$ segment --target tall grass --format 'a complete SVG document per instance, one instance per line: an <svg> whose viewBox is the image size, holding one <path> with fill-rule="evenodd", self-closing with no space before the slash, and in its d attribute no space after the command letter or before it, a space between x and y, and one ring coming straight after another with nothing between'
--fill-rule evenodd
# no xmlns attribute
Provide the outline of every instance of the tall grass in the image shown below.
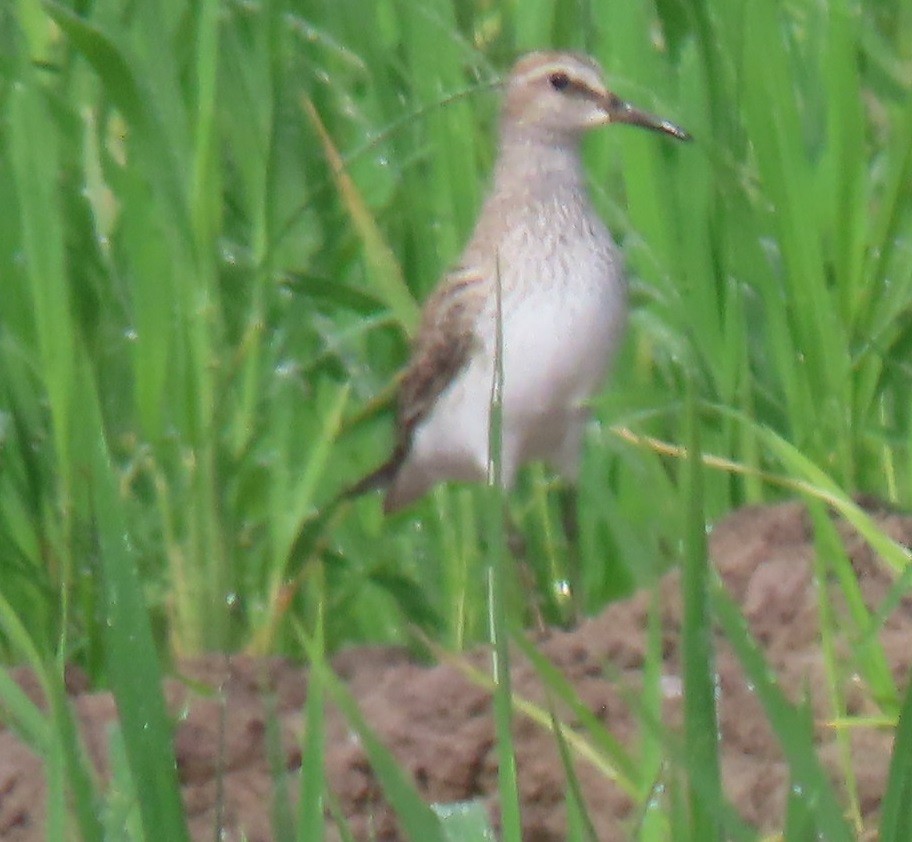
<svg viewBox="0 0 912 842"><path fill-rule="evenodd" d="M304 655L306 638L313 658L352 640L401 641L412 622L455 649L484 638L487 626L485 563L489 516L483 490L442 487L405 514L385 520L373 498L327 513L321 508L347 482L383 458L390 439L389 393L423 298L464 243L483 192L494 149L497 97L492 84L518 52L546 45L588 50L601 60L617 92L688 127L697 141L682 149L629 129L608 129L589 139L585 150L596 202L624 247L637 307L612 386L596 401L580 485L578 575L569 576L556 496L544 471L530 469L509 501L513 519L525 535L534 596L515 588L509 612L564 618L569 580L580 590L572 601L590 611L648 582L686 553L694 660L718 611L749 665L755 655L731 608L710 598L698 532L732 507L798 486L859 519L849 495L863 490L907 506L912 490L910 367L912 280L912 15L903 2L597 2L582 3L314 2L89 3L21 0L0 9L0 480L0 644L7 661L29 660L52 682L65 661L78 660L125 705L123 750L136 784L162 781L143 806L143 822L182 833L168 755L165 722L160 700L130 698L133 681L158 682L158 657L237 647ZM694 839L715 825L696 802L718 786L710 747L691 797ZM38 743L48 726L2 681L3 704ZM696 444L737 470L707 470L667 454ZM769 715L785 740L800 718L769 688ZM77 749L66 737L54 780L81 780ZM693 691L705 698L709 679L692 660ZM896 688L878 687L888 713L900 710ZM867 529L899 568L907 558ZM306 826L317 827L316 794L307 797ZM712 715L697 703L689 723L695 730ZM859 629L877 622L851 599ZM898 759L891 805L907 785ZM308 721L322 723L322 703L314 701ZM813 763L798 770L820 788ZM84 817L83 836L101 833Z"/></svg>

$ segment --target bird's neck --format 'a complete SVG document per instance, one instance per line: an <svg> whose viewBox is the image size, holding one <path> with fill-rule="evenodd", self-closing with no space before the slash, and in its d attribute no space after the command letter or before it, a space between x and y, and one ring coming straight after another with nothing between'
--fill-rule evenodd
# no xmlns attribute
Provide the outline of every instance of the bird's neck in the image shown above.
<svg viewBox="0 0 912 842"><path fill-rule="evenodd" d="M584 190L585 180L580 154L578 138L572 137L545 135L537 133L508 132L502 137L500 150L494 173L493 186L494 193L512 193L517 191L527 194L536 192L538 188L547 193L552 193L558 188L573 191Z"/></svg>

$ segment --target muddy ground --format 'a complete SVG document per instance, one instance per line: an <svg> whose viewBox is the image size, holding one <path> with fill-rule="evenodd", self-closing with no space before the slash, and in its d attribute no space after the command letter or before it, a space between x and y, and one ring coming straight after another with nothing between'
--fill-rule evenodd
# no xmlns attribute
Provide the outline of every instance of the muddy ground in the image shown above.
<svg viewBox="0 0 912 842"><path fill-rule="evenodd" d="M183 663L181 673L214 689L205 695L185 681L169 679L165 690L173 712L182 712L174 739L185 801L194 839L211 840L220 819L225 840L269 840L272 780L265 748L266 698L270 696L283 732L286 765L293 787L300 758L301 709L307 694L307 669L285 661L216 656ZM411 774L429 801L446 802L482 798L496 815L496 760L488 695L448 665L420 666L399 649L357 648L339 654L333 663L359 702L366 719ZM718 525L710 537L712 558L792 699L811 694L820 757L837 778L838 747L827 721L826 680L818 636L818 593L812 573L814 555L812 529L800 504L739 510ZM580 696L622 743L635 747L639 731L636 713L627 706L641 680L649 593L606 609L572 632L554 631L539 641L540 650L574 683ZM789 785L786 766L762 712L731 652L721 640L718 655L723 774L726 791L746 821L766 831L780 827ZM360 747L340 714L328 712L328 779L358 839L401 839ZM565 838L564 781L554 739L530 721L519 718L516 731L525 839L541 842ZM0 730L0 839L19 842L44 839L41 762L10 731ZM868 833L875 827L891 748L890 733L867 728L852 734L853 765ZM599 840L625 840L636 817L629 799L583 760L577 765L581 784ZM661 587L667 723L681 720L679 668L680 606L677 574L666 576ZM75 670L69 680L72 702L82 724L88 749L102 775L107 769L106 732L116 711L110 694L89 692ZM896 682L905 688L912 659L912 598L906 596L880 633ZM891 580L863 542L846 527L839 526L868 605L880 604ZM877 521L900 543L912 547L912 518L879 511ZM857 677L842 687L851 714L877 712ZM540 688L529 665L516 658L514 686L519 694L540 701ZM34 681L19 671L20 683L35 694ZM479 650L468 659L483 668L487 657ZM605 664L620 674L607 681Z"/></svg>

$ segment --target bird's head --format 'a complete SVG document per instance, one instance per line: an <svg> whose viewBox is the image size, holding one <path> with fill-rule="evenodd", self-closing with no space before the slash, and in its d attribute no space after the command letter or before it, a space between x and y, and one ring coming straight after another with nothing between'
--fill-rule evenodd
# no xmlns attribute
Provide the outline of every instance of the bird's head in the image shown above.
<svg viewBox="0 0 912 842"><path fill-rule="evenodd" d="M505 129L527 132L577 137L590 128L613 123L625 123L661 132L681 140L689 139L689 134L675 124L634 107L607 89L602 69L595 61L584 55L567 52L534 52L523 57L514 66L505 83L505 97L503 115Z"/></svg>

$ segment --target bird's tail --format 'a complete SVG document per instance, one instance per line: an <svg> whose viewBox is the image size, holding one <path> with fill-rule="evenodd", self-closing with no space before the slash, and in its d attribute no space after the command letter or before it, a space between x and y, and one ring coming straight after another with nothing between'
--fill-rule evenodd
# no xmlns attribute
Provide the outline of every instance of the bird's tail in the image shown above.
<svg viewBox="0 0 912 842"><path fill-rule="evenodd" d="M395 479L405 458L407 449L398 445L389 459L357 482L345 489L338 496L338 500L351 500L369 492L388 488Z"/></svg>
<svg viewBox="0 0 912 842"><path fill-rule="evenodd" d="M395 478L407 452L406 447L397 447L391 457L376 469L357 482L339 492L304 522L293 543L290 556L295 559L306 558L326 531L334 515L342 504L364 494L389 487Z"/></svg>

